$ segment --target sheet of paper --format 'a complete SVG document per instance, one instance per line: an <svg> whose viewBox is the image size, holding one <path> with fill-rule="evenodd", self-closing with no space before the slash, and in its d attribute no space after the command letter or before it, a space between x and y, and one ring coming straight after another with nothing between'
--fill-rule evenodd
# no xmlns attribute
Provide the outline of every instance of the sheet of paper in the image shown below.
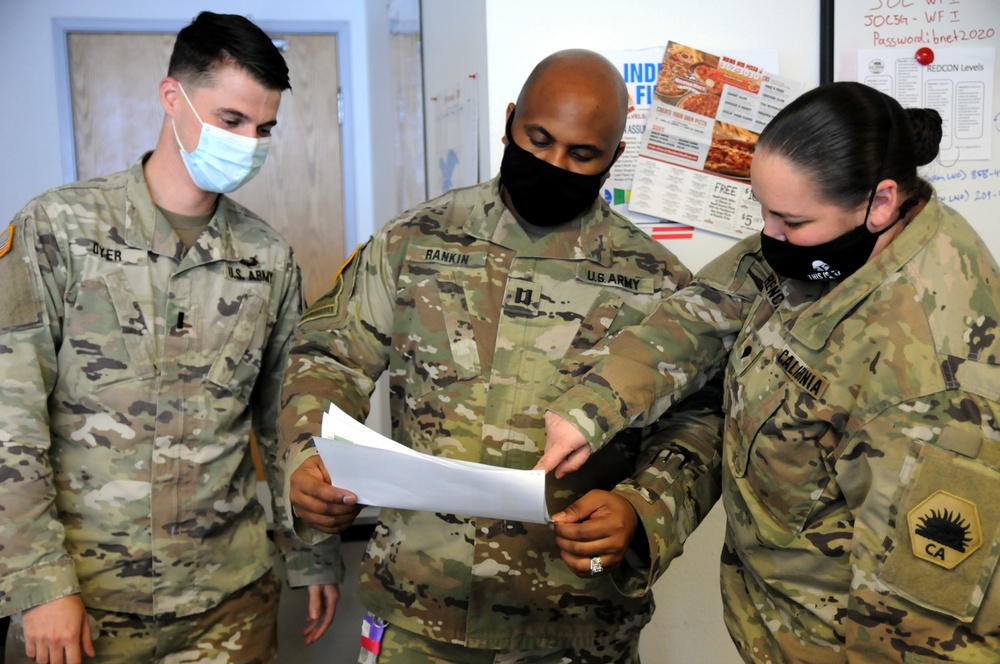
<svg viewBox="0 0 1000 664"><path fill-rule="evenodd" d="M542 523L549 522L545 493L545 475L543 471L509 469L466 461L431 456L413 450L379 434L353 419L334 405L324 417L320 437L313 438L334 486L349 490L356 494L361 504L396 508Z"/></svg>

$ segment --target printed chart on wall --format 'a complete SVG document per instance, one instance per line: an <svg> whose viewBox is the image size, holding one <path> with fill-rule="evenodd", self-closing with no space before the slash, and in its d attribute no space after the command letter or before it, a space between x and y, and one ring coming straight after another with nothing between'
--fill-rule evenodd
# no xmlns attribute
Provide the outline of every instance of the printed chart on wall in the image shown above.
<svg viewBox="0 0 1000 664"><path fill-rule="evenodd" d="M730 245L732 241L759 232L763 224L758 205L752 198L748 171L759 132L774 114L803 89L801 85L768 73L768 68L776 69L776 58L760 57L753 63L745 54L714 54L672 41L664 48L606 54L623 72L632 102L625 138L628 148L606 184L605 199L658 240L688 239L698 229L709 232L717 246L703 253L713 256Z"/></svg>
<svg viewBox="0 0 1000 664"><path fill-rule="evenodd" d="M920 174L933 184L941 200L962 213L983 237L994 256L1000 256L1000 230L995 223L1000 212L1000 85L997 81L996 51L1000 44L1000 3L995 0L854 0L837 3L835 22L835 56L837 80L857 80L891 95L905 107L933 108L941 114L943 135L938 160L920 170Z"/></svg>

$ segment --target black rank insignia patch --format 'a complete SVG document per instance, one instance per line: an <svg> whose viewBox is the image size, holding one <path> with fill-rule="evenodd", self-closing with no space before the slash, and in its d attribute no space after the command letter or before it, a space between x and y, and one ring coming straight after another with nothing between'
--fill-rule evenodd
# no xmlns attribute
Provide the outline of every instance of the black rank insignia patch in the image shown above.
<svg viewBox="0 0 1000 664"><path fill-rule="evenodd" d="M909 511L907 516L913 553L917 557L947 569L953 569L980 548L983 542L977 507L972 502L942 490L938 490Z"/></svg>

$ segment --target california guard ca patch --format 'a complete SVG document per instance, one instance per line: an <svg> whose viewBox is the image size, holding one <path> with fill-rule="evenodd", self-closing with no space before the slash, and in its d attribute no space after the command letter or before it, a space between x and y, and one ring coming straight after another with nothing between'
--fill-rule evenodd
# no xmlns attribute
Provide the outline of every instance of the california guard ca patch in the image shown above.
<svg viewBox="0 0 1000 664"><path fill-rule="evenodd" d="M907 516L913 553L917 557L947 569L953 569L982 546L983 540L977 507L973 502L939 489L909 511Z"/></svg>
<svg viewBox="0 0 1000 664"><path fill-rule="evenodd" d="M13 245L14 228L12 224L7 227L7 228L0 232L0 258L6 255L10 250Z"/></svg>

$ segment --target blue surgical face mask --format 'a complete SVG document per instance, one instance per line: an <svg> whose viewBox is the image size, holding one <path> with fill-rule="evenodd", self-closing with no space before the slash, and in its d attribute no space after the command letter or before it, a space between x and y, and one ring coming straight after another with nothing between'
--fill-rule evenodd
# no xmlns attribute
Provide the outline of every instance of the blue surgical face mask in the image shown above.
<svg viewBox="0 0 1000 664"><path fill-rule="evenodd" d="M182 86L179 85L182 94L202 126L198 143L195 151L187 152L182 145L172 119L172 124L183 162L195 185L204 191L220 193L228 193L236 190L255 176L265 161L269 147L270 137L256 138L244 137L203 122L195 110Z"/></svg>

